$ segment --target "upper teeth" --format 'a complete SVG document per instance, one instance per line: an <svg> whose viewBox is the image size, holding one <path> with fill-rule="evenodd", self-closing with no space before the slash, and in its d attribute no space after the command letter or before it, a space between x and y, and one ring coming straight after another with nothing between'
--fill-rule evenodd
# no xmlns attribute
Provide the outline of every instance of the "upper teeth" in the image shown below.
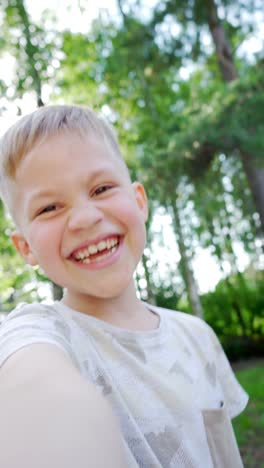
<svg viewBox="0 0 264 468"><path fill-rule="evenodd" d="M75 259L80 260L81 260L87 257L92 254L96 254L98 252L108 249L108 250L115 246L118 242L118 238L110 238L112 239L108 239L105 241L101 241L97 244L93 244L84 249L80 250L78 253L74 255Z"/></svg>

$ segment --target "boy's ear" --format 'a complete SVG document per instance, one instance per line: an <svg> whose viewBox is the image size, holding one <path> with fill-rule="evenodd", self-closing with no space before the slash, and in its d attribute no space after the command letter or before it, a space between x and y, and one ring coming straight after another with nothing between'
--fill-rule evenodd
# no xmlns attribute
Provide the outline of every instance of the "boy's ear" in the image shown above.
<svg viewBox="0 0 264 468"><path fill-rule="evenodd" d="M142 212L144 217L144 221L146 222L148 217L148 202L146 193L144 188L143 185L138 182L134 182L132 185L132 186L134 190L137 203L139 207Z"/></svg>
<svg viewBox="0 0 264 468"><path fill-rule="evenodd" d="M38 263L34 254L31 252L30 247L28 243L24 237L17 231L14 231L11 236L11 239L15 248L25 260L26 262L32 266L37 265Z"/></svg>

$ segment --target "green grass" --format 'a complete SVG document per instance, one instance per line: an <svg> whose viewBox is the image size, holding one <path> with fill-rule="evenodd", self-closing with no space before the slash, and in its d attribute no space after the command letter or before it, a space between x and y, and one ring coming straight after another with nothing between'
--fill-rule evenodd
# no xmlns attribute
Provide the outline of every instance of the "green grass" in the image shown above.
<svg viewBox="0 0 264 468"><path fill-rule="evenodd" d="M249 395L250 399L247 407L243 413L233 420L233 425L235 432L242 457L244 462L245 468L264 468L264 361L256 361L251 364L249 363L242 369L235 372L240 383Z"/></svg>

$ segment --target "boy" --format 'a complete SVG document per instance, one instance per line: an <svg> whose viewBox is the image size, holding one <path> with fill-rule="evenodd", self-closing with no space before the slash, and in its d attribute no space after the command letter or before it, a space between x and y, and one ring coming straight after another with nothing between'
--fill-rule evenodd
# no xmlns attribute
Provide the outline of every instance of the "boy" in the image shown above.
<svg viewBox="0 0 264 468"><path fill-rule="evenodd" d="M138 181L132 184L114 134L107 124L90 110L74 106L49 106L23 118L8 131L1 141L1 184L2 196L15 221L17 229L12 236L13 243L28 264L40 266L51 280L65 289L63 300L50 305L36 304L22 306L11 313L0 330L0 378L7 390L5 396L13 407L19 406L19 394L14 385L32 396L26 407L29 414L27 423L37 431L34 442L39 448L40 439L49 453L45 466L65 467L61 451L54 449L49 434L50 429L58 445L67 447L67 457L78 452L80 439L80 455L77 465L73 457L67 466L99 466L93 446L93 424L98 435L104 429L99 450L106 456L105 466L122 466L152 468L164 467L234 468L242 465L229 418L241 413L247 402L247 396L236 380L214 333L204 322L190 315L165 310L142 303L137 297L132 277L145 245L145 222L147 218L147 200L144 189ZM47 434L41 434L42 421L32 413L44 404L50 425L45 421ZM14 413L13 425L7 424L8 438L24 416ZM52 413L61 391L63 396L58 415ZM119 421L122 437L117 429L109 407L113 410ZM22 436L29 445L33 430L29 429ZM64 434L65 428L74 424L74 443L70 431ZM101 426L102 412L107 413L107 427ZM83 445L83 427L87 434L88 450ZM81 428L75 413L75 406L81 421ZM56 453L57 461L52 458L53 449ZM22 466L14 460L12 467ZM86 414L81 419L81 406ZM47 406L45 400L46 392L49 397ZM57 434L52 430L55 423ZM70 398L72 391L76 399Z"/></svg>

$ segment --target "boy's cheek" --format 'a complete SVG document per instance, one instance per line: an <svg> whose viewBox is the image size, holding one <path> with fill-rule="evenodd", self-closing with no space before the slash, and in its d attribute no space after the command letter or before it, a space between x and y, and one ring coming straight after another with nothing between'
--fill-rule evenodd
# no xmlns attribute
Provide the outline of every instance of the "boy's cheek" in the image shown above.
<svg viewBox="0 0 264 468"><path fill-rule="evenodd" d="M138 200L134 193L130 195L123 196L123 198L118 200L112 205L110 211L109 209L109 214L115 217L115 214L118 218L124 224L131 225L139 222L142 218L142 214L145 223L147 216L147 209L145 204L141 203L141 199Z"/></svg>

